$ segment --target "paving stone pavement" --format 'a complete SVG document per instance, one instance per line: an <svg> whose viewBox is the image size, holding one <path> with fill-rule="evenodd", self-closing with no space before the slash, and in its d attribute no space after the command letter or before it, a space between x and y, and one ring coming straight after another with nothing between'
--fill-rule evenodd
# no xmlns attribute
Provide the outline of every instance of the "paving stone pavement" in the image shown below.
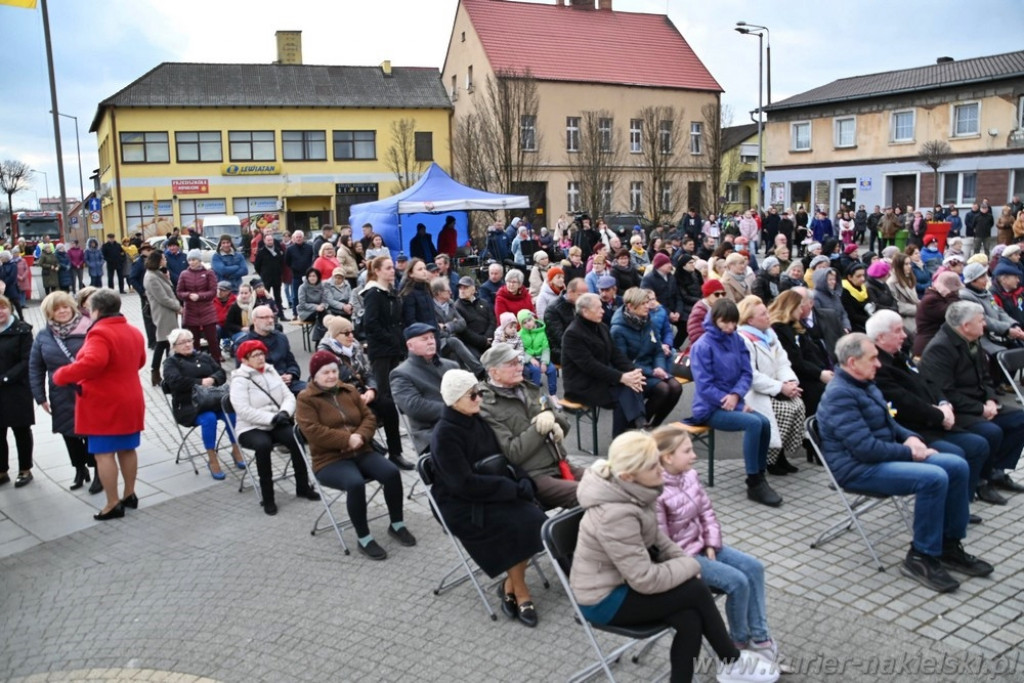
<svg viewBox="0 0 1024 683"><path fill-rule="evenodd" d="M22 489L0 487L0 679L22 681L132 680L219 681L558 681L590 662L591 653L551 567L541 562L553 584L546 591L532 570L528 576L542 622L537 629L488 619L474 590L466 584L438 597L431 591L456 558L421 495L406 504L406 521L420 541L415 548L400 547L385 535L386 518L370 524L391 556L382 564L343 554L333 533L307 533L323 506L280 492L278 516L263 516L251 491L237 492L237 480L216 481L173 459L180 439L159 392L147 387L147 429L140 452L140 509L104 525L90 519L103 497L66 490L73 474L61 441L48 434L49 417L38 414L35 483ZM841 512L837 496L827 489L821 467L800 463L800 473L771 480L786 502L777 510L747 502L736 435L719 434L715 486L709 490L729 544L758 556L766 565L768 610L773 634L798 672L785 681L1021 681L1024 675L1021 651L1024 640L1024 556L1020 552L1024 495L1012 497L1007 507L975 506L986 522L969 530L967 549L997 564L993 578L965 580L955 594L938 596L901 576L896 568L910 540L905 531L877 546L887 571L878 573L858 537L851 533L813 551L807 544ZM614 668L619 681L649 681L665 670L669 651L666 638L637 666L625 659ZM129 318L138 323L138 299L128 294L125 305ZM306 362L297 329L288 332L301 364ZM688 388L673 418L685 416L693 390ZM608 445L609 425L601 424L601 444ZM415 476L402 473L408 491ZM876 526L893 521L879 513ZM584 466L593 458L573 455Z"/></svg>

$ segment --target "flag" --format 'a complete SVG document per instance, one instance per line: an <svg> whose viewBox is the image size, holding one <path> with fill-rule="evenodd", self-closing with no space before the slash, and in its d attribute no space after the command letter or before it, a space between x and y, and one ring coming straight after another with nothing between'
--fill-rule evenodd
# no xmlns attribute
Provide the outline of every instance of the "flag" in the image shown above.
<svg viewBox="0 0 1024 683"><path fill-rule="evenodd" d="M0 5L8 5L21 8L30 9L35 9L37 4L37 0L0 0Z"/></svg>

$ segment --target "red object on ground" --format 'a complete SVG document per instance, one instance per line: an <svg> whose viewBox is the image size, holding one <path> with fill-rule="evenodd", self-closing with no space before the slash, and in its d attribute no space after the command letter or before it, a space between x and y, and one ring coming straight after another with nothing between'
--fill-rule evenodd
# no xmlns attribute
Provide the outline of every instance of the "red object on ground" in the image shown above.
<svg viewBox="0 0 1024 683"><path fill-rule="evenodd" d="M938 249L940 253L944 253L949 232L952 226L951 222L928 222L926 229L926 243L928 237L935 237L938 242Z"/></svg>

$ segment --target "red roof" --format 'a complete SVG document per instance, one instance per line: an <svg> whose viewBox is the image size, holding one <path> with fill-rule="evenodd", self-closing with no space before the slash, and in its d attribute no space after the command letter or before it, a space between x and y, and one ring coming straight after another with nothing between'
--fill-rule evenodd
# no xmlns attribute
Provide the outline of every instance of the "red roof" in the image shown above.
<svg viewBox="0 0 1024 683"><path fill-rule="evenodd" d="M531 71L534 77L544 80L603 83L722 92L721 87L667 16L663 15L587 9L501 0L461 0L480 38L493 70ZM519 37L526 39L516 44Z"/></svg>

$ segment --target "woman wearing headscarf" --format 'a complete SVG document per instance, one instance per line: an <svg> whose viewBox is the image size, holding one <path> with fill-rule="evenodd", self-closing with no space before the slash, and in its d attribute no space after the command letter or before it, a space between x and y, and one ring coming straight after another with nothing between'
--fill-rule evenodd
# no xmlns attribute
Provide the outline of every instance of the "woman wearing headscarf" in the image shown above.
<svg viewBox="0 0 1024 683"><path fill-rule="evenodd" d="M833 312L838 318L843 330L847 333L851 331L851 324L846 310L842 302L841 292L839 288L838 273L834 268L823 268L813 271L812 278L814 286L814 311L823 310Z"/></svg>

